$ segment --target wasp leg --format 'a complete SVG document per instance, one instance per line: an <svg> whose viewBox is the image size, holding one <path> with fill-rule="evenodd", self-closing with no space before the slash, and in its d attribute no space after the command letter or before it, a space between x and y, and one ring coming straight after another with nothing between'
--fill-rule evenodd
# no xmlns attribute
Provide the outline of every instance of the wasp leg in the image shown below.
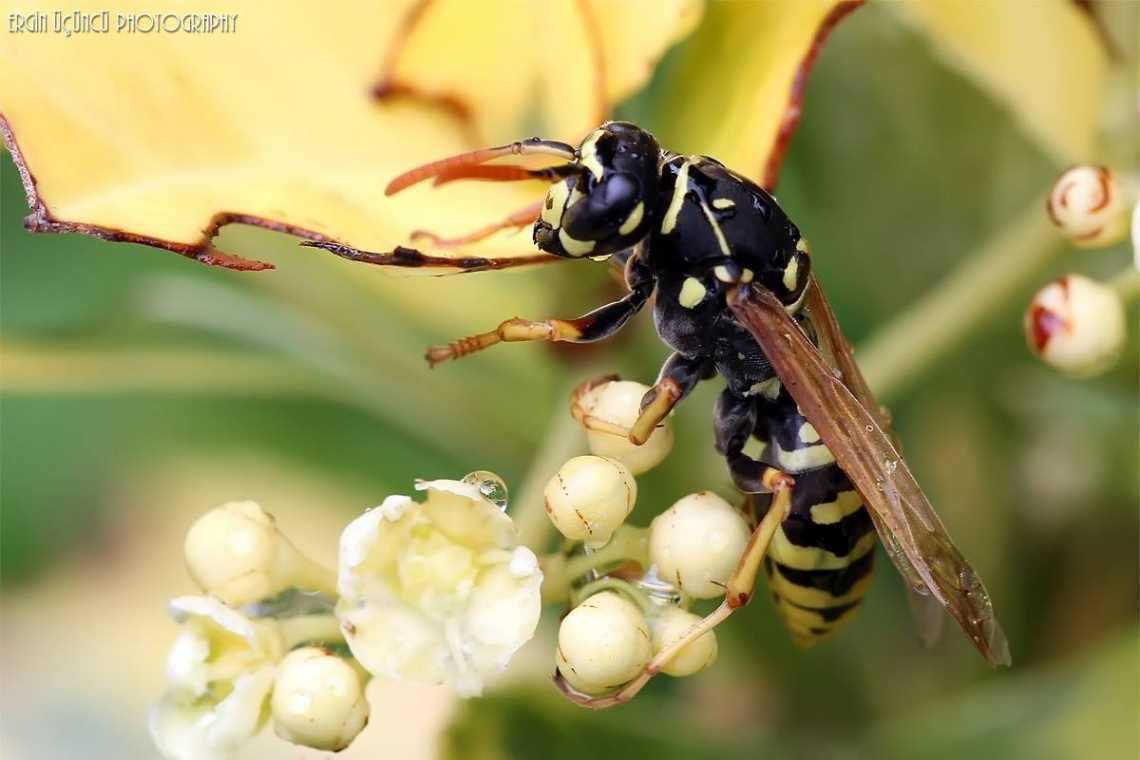
<svg viewBox="0 0 1140 760"><path fill-rule="evenodd" d="M629 701L655 675L687 646L701 636L715 628L734 612L747 604L752 597L758 574L776 530L790 512L794 480L791 476L773 467L767 467L763 480L766 489L773 493L772 505L754 531L736 568L726 584L726 596L720 606L659 652L638 676L611 695L593 697L580 693L571 688L560 675L555 674L555 682L567 697L577 704L595 709L602 709Z"/></svg>
<svg viewBox="0 0 1140 760"><path fill-rule="evenodd" d="M335 242L310 240L300 242L301 246L322 249L349 260L385 267L457 269L462 273L505 269L520 266L558 262L565 260L556 256L540 253L517 256L492 257L462 256L453 257L428 254L416 249L400 246L389 252L369 252Z"/></svg>
<svg viewBox="0 0 1140 760"><path fill-rule="evenodd" d="M714 418L715 440L716 450L725 457L734 485L743 493L764 493L768 490L763 481L768 466L746 455L742 450L756 427L756 407L753 399L734 395L726 389L718 398Z"/></svg>
<svg viewBox="0 0 1140 760"><path fill-rule="evenodd" d="M536 322L516 318L504 321L495 330L462 339L446 345L429 348L425 357L432 366L449 359L456 359L500 343L542 340L556 342L588 343L604 339L616 333L635 314L644 306L652 290L653 281L642 283L623 298L605 305L581 317L569 320L554 318Z"/></svg>
<svg viewBox="0 0 1140 760"><path fill-rule="evenodd" d="M466 245L486 239L498 231L507 229L518 230L534 223L542 209L544 200L528 205L514 212L503 219L467 234L452 238L445 238L425 230L417 230L412 233L412 240L420 239L427 240L433 247L446 247Z"/></svg>
<svg viewBox="0 0 1140 760"><path fill-rule="evenodd" d="M623 436L629 436L629 428L600 418L586 411L582 404L582 400L585 395L595 388L606 383L621 380L617 374L608 374L587 380L578 385L571 393L570 400L571 413L574 418L587 429Z"/></svg>
<svg viewBox="0 0 1140 760"><path fill-rule="evenodd" d="M638 446L644 444L657 426L661 424L679 401L691 392L704 377L708 361L703 357L688 358L679 353L673 353L662 367L655 385L642 397L640 414L628 432L629 440Z"/></svg>

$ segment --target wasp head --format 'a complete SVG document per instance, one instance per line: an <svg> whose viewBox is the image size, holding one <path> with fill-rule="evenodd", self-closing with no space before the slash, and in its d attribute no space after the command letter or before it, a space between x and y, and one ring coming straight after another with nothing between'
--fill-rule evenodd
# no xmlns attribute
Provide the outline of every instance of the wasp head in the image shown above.
<svg viewBox="0 0 1140 760"><path fill-rule="evenodd" d="M658 169L661 151L655 139L646 131L626 122L610 122L593 131L577 149L574 166L580 169L552 185L547 195L541 214L534 227L534 241L540 249L552 254L569 258L609 255L636 244L648 234L657 193Z"/></svg>

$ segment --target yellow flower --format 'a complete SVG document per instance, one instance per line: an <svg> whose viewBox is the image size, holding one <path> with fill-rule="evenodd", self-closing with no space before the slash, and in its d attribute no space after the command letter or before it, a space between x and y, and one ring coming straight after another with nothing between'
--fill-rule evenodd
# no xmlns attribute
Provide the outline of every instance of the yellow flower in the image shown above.
<svg viewBox="0 0 1140 760"><path fill-rule="evenodd" d="M422 504L406 496L389 496L380 506L361 515L346 528L341 539L337 610L345 637L356 659L374 675L405 682L437 684L450 680L462 696L479 695L484 676L503 669L514 652L532 637L539 618L541 573L532 550L518 545L513 521L473 485L457 481L418 482L416 488L427 493Z"/></svg>
<svg viewBox="0 0 1140 760"><path fill-rule="evenodd" d="M230 34L4 35L0 44L7 75L0 82L0 130L23 173L32 212L26 226L35 231L78 232L163 248L211 264L247 270L271 266L219 251L210 242L221 226L237 222L373 250L391 250L421 228L462 232L478 228L537 198L531 187L449 187L428 204L421 195L386 199L385 181L412 165L481 145L512 141L539 130L549 137L576 142L649 81L667 48L690 35L706 15L714 17L707 36L717 55L708 68L687 70L668 84L678 106L671 117L645 127L666 130L676 149L706 151L750 175L771 181L798 118L804 80L820 41L856 3L828 0L707 6L699 0L527 0L341 3L333 15L317 2L291 4L287 9L237 0L225 9L238 18ZM465 252L487 249L508 257L533 252L527 236L500 236ZM23 13L52 12L54 6L44 0L20 8ZM111 4L111 14L139 11L124 0Z"/></svg>

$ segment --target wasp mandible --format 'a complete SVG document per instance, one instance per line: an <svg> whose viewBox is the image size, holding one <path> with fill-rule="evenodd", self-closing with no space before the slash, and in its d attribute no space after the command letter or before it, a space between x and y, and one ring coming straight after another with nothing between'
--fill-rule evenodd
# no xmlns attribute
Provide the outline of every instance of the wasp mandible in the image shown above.
<svg viewBox="0 0 1140 760"><path fill-rule="evenodd" d="M564 259L607 258L623 267L628 294L577 319L507 320L491 331L428 350L431 365L507 342L542 340L587 343L613 336L655 295L654 320L661 339L674 351L642 401L640 416L625 435L640 445L699 381L718 375L726 382L715 409L715 442L737 488L750 495L758 523L719 608L655 658L640 676L610 696L588 697L559 684L573 700L595 708L629 700L673 655L751 600L758 573L765 572L778 607L796 639L805 645L830 634L853 614L869 585L876 533L913 590L942 604L991 665L1009 664L1008 646L982 582L952 541L893 443L886 415L869 391L812 270L810 250L800 232L767 191L710 157L680 155L661 148L651 133L627 122L609 122L594 130L578 147L538 138L443 159L409 171L390 182L389 195L422 181L546 179L552 183L544 200L467 236L435 242L456 245L480 240L499 230L533 225L534 244L547 255ZM410 267L444 265L475 271L533 263L550 257L437 259L407 247L376 254L333 243L311 242L344 257L381 265ZM506 156L548 155L565 162L539 169L489 162ZM606 425L577 412L587 425Z"/></svg>

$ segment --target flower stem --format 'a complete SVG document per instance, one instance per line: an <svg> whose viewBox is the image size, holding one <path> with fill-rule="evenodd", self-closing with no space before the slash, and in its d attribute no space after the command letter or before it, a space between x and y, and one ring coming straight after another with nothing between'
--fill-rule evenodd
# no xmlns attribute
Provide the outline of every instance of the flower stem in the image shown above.
<svg viewBox="0 0 1140 760"><path fill-rule="evenodd" d="M600 549L589 553L568 557L560 552L543 557L541 563L544 575L542 594L544 602L562 602L568 599L575 583L593 570L631 560L645 567L648 563L646 540L647 529L624 525L616 531L610 542Z"/></svg>
<svg viewBox="0 0 1140 760"><path fill-rule="evenodd" d="M1108 285L1115 290L1123 305L1127 306L1140 296L1140 271L1133 264L1129 264L1111 280Z"/></svg>
<svg viewBox="0 0 1140 760"><path fill-rule="evenodd" d="M312 642L343 643L344 639L340 624L337 618L331 615L309 615L281 619L280 623L287 647L291 648L303 643Z"/></svg>
<svg viewBox="0 0 1140 760"><path fill-rule="evenodd" d="M901 395L956 348L982 329L1014 299L1054 256L1063 242L1049 223L1044 210L1044 199L1035 199L1030 205L971 256L939 285L906 310L899 314L862 344L857 354L862 371L880 401L885 403Z"/></svg>
<svg viewBox="0 0 1140 760"><path fill-rule="evenodd" d="M520 543L531 548L541 555L550 542L554 527L546 513L543 492L547 482L565 461L581 451L584 447L580 425L572 418L567 407L559 405L554 414L540 447L533 458L527 475L519 489L517 496L512 496L511 501L519 505L518 510L511 513L519 532Z"/></svg>
<svg viewBox="0 0 1140 760"><path fill-rule="evenodd" d="M311 592L319 592L327 595L334 600L338 597L336 585L337 576L335 572L312 560L298 552L295 566L293 570L293 585L300 589Z"/></svg>

